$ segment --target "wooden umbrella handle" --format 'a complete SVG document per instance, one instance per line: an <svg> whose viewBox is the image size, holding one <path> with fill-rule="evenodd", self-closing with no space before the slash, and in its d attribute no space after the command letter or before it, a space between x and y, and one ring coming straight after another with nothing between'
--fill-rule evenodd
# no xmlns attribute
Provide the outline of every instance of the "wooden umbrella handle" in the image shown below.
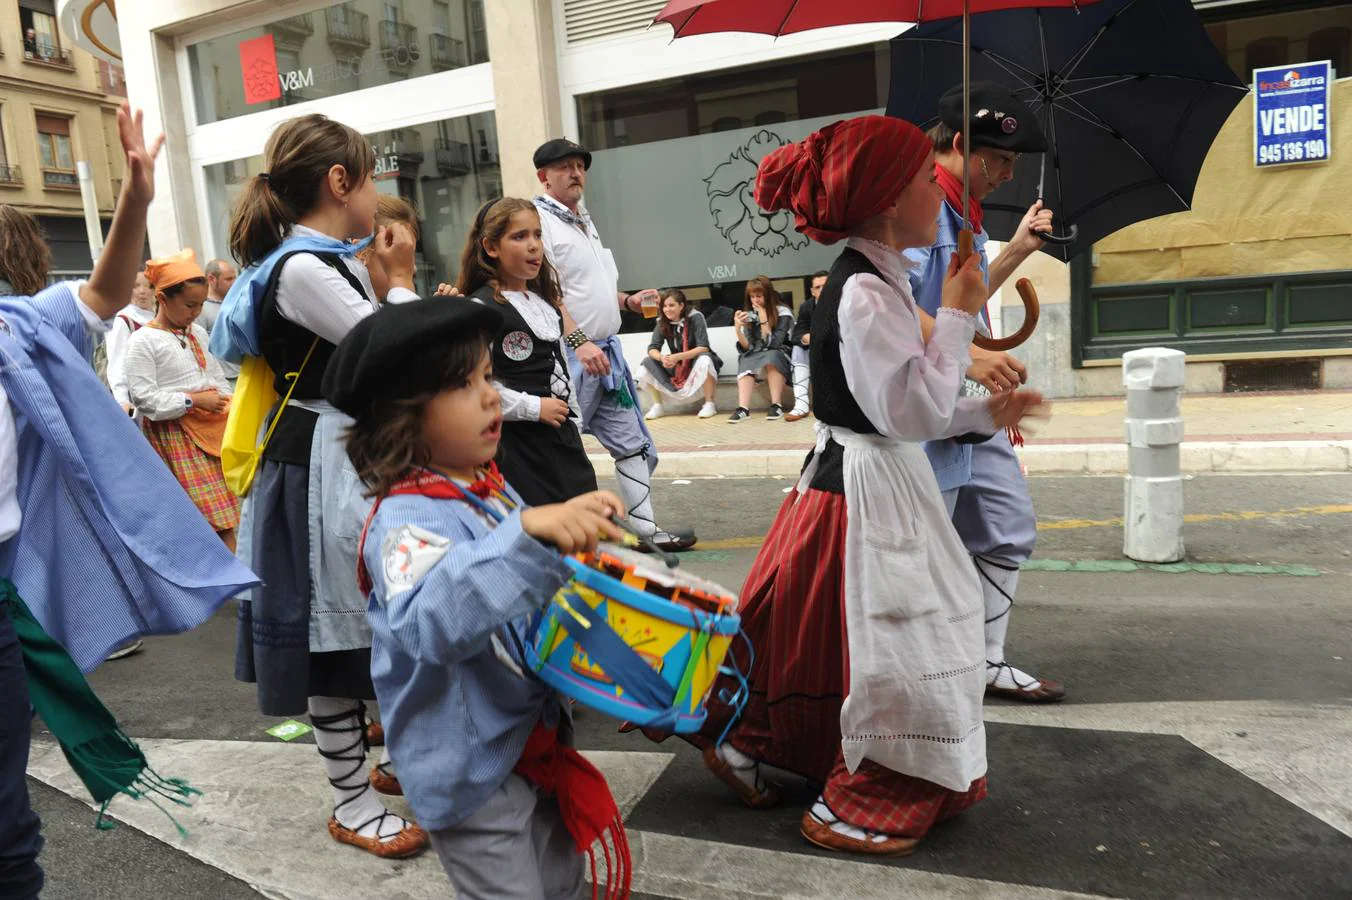
<svg viewBox="0 0 1352 900"><path fill-rule="evenodd" d="M976 335L973 340L975 345L985 350L994 351L1007 351L1019 346L1031 336L1038 323L1040 312L1039 301L1036 289L1028 278L1020 278L1016 284L1016 289L1023 302L1025 311L1024 322L1018 331L1012 335L999 339Z"/></svg>

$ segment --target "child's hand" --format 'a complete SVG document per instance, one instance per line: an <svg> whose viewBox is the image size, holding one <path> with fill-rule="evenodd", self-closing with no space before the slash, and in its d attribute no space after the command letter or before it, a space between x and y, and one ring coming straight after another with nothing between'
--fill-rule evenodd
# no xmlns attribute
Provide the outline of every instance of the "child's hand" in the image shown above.
<svg viewBox="0 0 1352 900"><path fill-rule="evenodd" d="M991 414L995 425L1001 429L1017 425L1025 418L1046 419L1050 414L1050 407L1044 403L1043 395L1035 390L1023 389L1015 391L1002 391L991 396L987 401L987 407Z"/></svg>
<svg viewBox="0 0 1352 900"><path fill-rule="evenodd" d="M436 291L434 292L434 296L439 297L443 296L454 297L463 296L454 284L442 282L438 284Z"/></svg>
<svg viewBox="0 0 1352 900"><path fill-rule="evenodd" d="M989 294L985 277L981 270L981 255L974 251L966 262L960 264L956 253L952 254L942 290L942 307L957 309L976 317L986 304Z"/></svg>
<svg viewBox="0 0 1352 900"><path fill-rule="evenodd" d="M557 428L562 426L569 416L569 405L556 397L544 397L540 401L539 421Z"/></svg>
<svg viewBox="0 0 1352 900"><path fill-rule="evenodd" d="M610 519L615 515L625 515L624 507L619 498L610 492L599 491L582 495L562 504L554 504L525 510L522 514L522 526L527 534L568 554L594 551L600 538L615 541L621 540L622 534Z"/></svg>
<svg viewBox="0 0 1352 900"><path fill-rule="evenodd" d="M373 247L376 257L383 266L392 286L412 288L415 265L415 256L416 244L411 230L404 223L396 222L388 226L382 226L377 229Z"/></svg>

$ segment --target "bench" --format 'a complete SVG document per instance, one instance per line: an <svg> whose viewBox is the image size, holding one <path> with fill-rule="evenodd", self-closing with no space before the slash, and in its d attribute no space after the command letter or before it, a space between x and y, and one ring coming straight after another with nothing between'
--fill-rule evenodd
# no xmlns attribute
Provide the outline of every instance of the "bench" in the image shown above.
<svg viewBox="0 0 1352 900"><path fill-rule="evenodd" d="M722 361L719 373L716 401L719 410L730 413L737 407L737 373L738 346L733 326L708 328L709 339L712 348ZM636 374L641 368L651 340L651 332L621 334L620 338L624 356L632 372ZM762 383L753 395L753 409L768 409L770 401L767 387ZM687 404L663 404L668 411L679 414L696 411L702 403L702 398ZM792 389L787 387L783 401L786 410L793 405ZM650 402L650 395L645 390L639 404L646 410Z"/></svg>

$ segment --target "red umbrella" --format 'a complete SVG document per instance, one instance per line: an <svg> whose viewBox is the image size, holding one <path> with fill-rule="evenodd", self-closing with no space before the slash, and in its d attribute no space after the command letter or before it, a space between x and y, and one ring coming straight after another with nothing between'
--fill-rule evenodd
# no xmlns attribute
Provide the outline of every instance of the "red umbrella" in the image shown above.
<svg viewBox="0 0 1352 900"><path fill-rule="evenodd" d="M852 24L891 22L918 23L963 17L963 80L965 88L970 85L970 54L965 50L970 44L970 14L1018 8L1050 7L1081 8L1099 0L670 0L653 21L672 25L675 38L723 32L752 32L778 36L820 28ZM978 340L989 349L1007 349L1025 340L1037 320L1037 295L1028 279L1021 279L1016 286L1029 313L1019 334L1000 341ZM964 138L963 230L959 240L959 254L964 261L972 253L973 240L968 209L970 150ZM963 122L970 122L970 89L964 89Z"/></svg>

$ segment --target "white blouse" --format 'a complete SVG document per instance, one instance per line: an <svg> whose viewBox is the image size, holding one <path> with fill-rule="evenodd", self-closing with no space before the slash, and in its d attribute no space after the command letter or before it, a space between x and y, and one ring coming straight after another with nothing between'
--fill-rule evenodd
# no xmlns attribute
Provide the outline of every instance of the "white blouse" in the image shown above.
<svg viewBox="0 0 1352 900"><path fill-rule="evenodd" d="M972 432L993 433L995 428L984 399L959 398L959 390L970 361L970 348L975 329L975 318L959 311L940 309L929 343L925 343L906 271L911 264L901 254L881 244L851 237L847 245L867 256L883 276L883 281L868 273L855 274L844 285L838 311L843 367L849 389L864 414L882 435L909 441L924 441Z"/></svg>
<svg viewBox="0 0 1352 900"><path fill-rule="evenodd" d="M213 389L229 396L231 389L219 361L206 352L208 335L201 326L194 324L190 329L204 355L206 368L200 367L190 344L180 333L147 326L132 335L126 357L126 373L128 389L132 403L140 414L153 421L163 421L181 418L187 411L187 394Z"/></svg>
<svg viewBox="0 0 1352 900"><path fill-rule="evenodd" d="M556 309L534 292L502 291L503 295L521 315L535 335L543 339L559 343L561 355L555 359L554 369L551 375L551 391L553 396L567 403L575 416L580 418L580 411L569 372L559 363L563 352L561 325ZM510 389L498 381L497 386L501 397L503 416L506 421L540 421L540 398L528 393Z"/></svg>
<svg viewBox="0 0 1352 900"><path fill-rule="evenodd" d="M144 327L155 317L155 311L142 309L134 305L130 304L118 312L106 337L107 365L107 380L114 397L119 404L126 405L130 403L125 374L125 359L131 336L139 329L132 326Z"/></svg>

